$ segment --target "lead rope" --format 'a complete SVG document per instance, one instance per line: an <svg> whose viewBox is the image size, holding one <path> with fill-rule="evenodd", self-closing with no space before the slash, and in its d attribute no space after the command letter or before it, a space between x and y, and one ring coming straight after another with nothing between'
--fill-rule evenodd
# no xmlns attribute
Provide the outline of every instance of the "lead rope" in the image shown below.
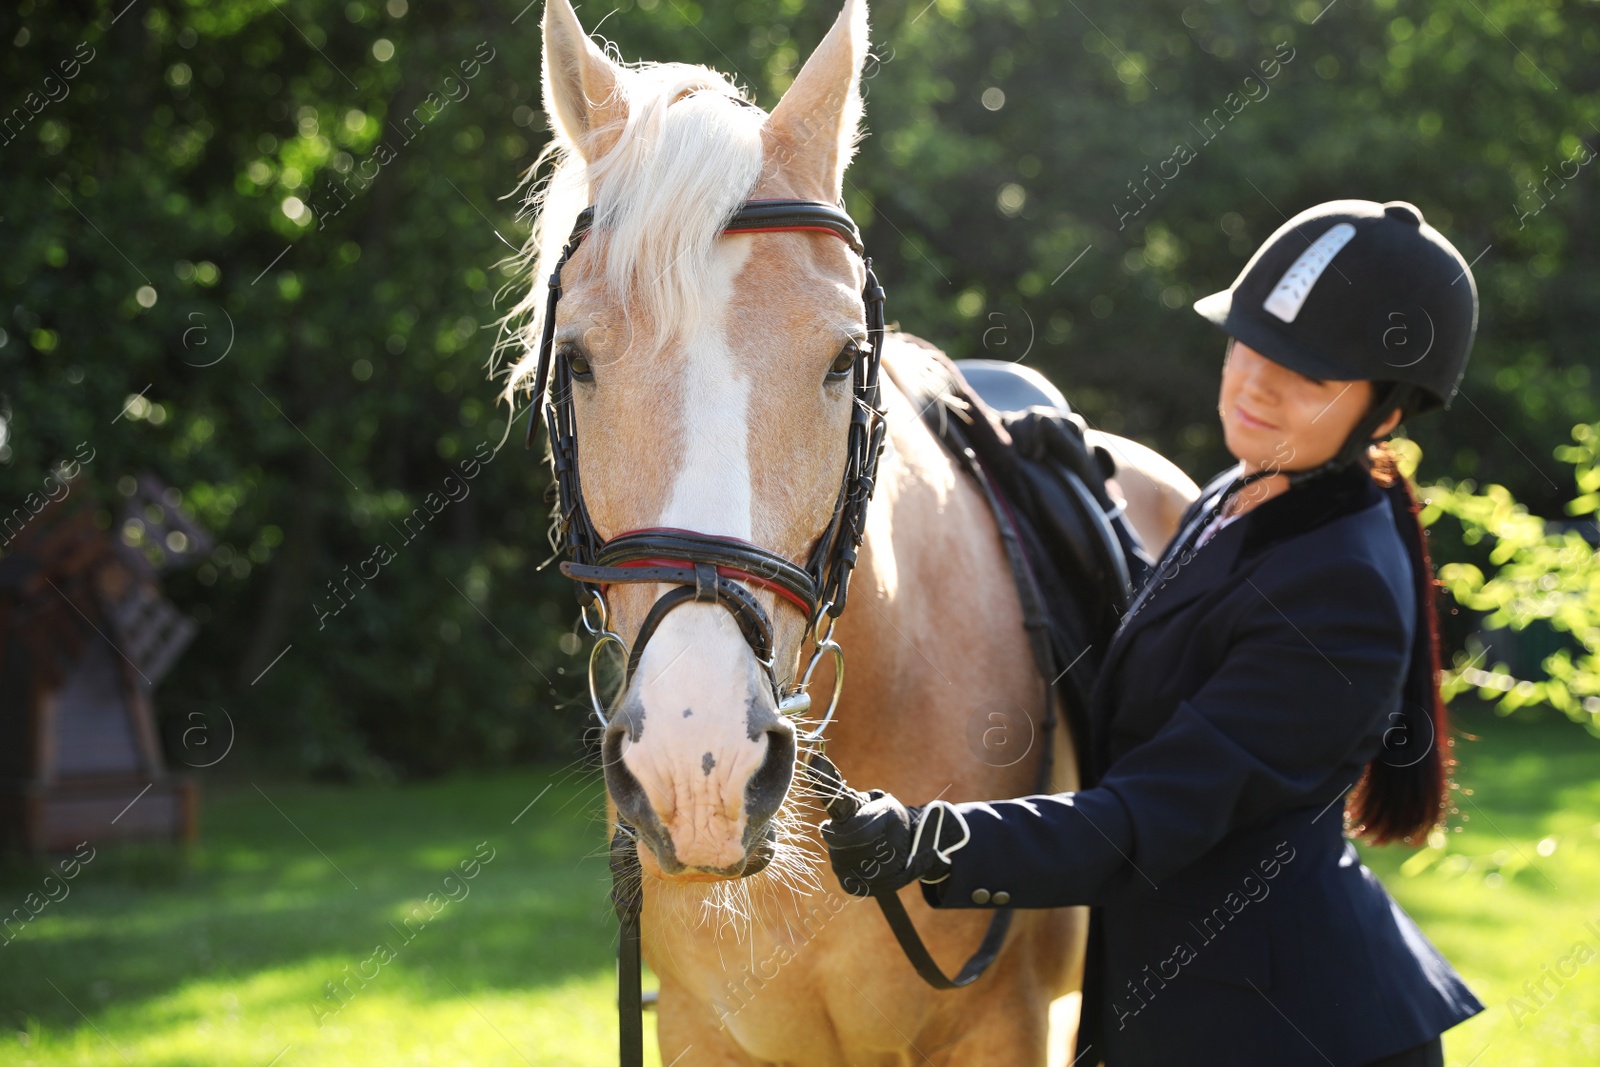
<svg viewBox="0 0 1600 1067"><path fill-rule="evenodd" d="M983 974L998 955L1009 929L1013 914L1011 908L997 908L979 945L954 978L945 975L926 948L896 891L872 894L908 960L922 979L935 989L948 990L960 988L970 984ZM813 784L826 806L830 819L841 823L854 816L866 799L866 795L846 785L835 765L819 751L812 754L809 764ZM967 842L963 840L945 851L951 852ZM1049 766L1048 756L1040 762L1045 769Z"/></svg>
<svg viewBox="0 0 1600 1067"><path fill-rule="evenodd" d="M629 827L619 821L610 846L610 864L613 880L611 898L619 923L618 966L619 1056L621 1067L643 1067L643 1008L641 962L642 873L637 850L637 840Z"/></svg>

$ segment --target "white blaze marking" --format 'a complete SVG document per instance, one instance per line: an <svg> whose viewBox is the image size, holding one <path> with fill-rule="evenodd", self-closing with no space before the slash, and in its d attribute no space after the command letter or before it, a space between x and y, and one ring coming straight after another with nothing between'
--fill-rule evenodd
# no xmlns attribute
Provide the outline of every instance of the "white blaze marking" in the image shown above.
<svg viewBox="0 0 1600 1067"><path fill-rule="evenodd" d="M683 862L719 866L733 862L743 852L738 840L744 824L742 787L761 762L767 746L747 739L746 712L750 699L758 690L752 654L731 615L721 605L689 603L669 613L646 646L634 683L647 718L640 744L625 751L624 760L647 789L658 812L669 807L668 829ZM748 539L752 538L752 487L748 446L750 379L740 372L728 343L729 326L726 317L734 282L750 253L751 237L720 238L714 257L714 291L704 294L702 319L691 326L683 342L679 400L682 422L677 474L657 525ZM709 774L702 770L705 752L715 757Z"/></svg>
<svg viewBox="0 0 1600 1067"><path fill-rule="evenodd" d="M1350 223L1341 223L1329 229L1307 248L1286 271L1263 304L1263 308L1288 324L1293 322L1315 284L1337 254L1357 232Z"/></svg>
<svg viewBox="0 0 1600 1067"><path fill-rule="evenodd" d="M681 466L659 525L750 539L752 530L752 490L748 450L749 379L737 373L734 355L728 345L725 313L731 298L732 284L750 254L751 237L720 237L713 260L716 293L708 294L702 305L708 309L686 338L682 355L685 361L680 394L683 423Z"/></svg>

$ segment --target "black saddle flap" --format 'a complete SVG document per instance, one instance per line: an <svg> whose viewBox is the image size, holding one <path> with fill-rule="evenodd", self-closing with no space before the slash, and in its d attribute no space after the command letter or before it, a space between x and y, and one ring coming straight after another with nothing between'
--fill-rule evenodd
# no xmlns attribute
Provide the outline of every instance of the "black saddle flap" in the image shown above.
<svg viewBox="0 0 1600 1067"><path fill-rule="evenodd" d="M1000 414L989 408L961 377L957 366L935 351L926 352L941 368L941 394L916 398L928 426L986 490L1006 542L1036 660L1043 677L1054 682L1075 738L1089 738L1089 695L1103 655L1138 582L1152 563L1135 532L1105 490L1105 480L1113 469L1108 454L1086 443L1084 418L1071 410L1040 406ZM1079 745L1080 771L1085 786L1095 780L1087 762L1089 745Z"/></svg>

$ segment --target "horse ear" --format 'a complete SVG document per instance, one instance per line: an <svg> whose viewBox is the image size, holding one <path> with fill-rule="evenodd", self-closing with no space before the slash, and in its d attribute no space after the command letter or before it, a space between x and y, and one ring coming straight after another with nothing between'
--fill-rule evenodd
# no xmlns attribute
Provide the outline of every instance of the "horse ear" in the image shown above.
<svg viewBox="0 0 1600 1067"><path fill-rule="evenodd" d="M576 148L586 161L592 162L606 154L616 142L627 119L627 105L618 67L593 43L580 24L568 0L547 0L543 22L543 93L546 113L552 116L557 132Z"/></svg>
<svg viewBox="0 0 1600 1067"><path fill-rule="evenodd" d="M768 121L769 149L780 168L803 188L829 204L841 195L844 172L855 150L863 108L859 90L860 74L870 44L865 0L847 0L831 29L808 59L795 80L774 109Z"/></svg>

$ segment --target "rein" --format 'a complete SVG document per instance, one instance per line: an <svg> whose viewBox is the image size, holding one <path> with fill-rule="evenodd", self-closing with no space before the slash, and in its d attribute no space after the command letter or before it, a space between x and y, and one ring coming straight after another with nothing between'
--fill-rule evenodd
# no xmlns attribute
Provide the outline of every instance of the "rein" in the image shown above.
<svg viewBox="0 0 1600 1067"><path fill-rule="evenodd" d="M805 564L739 538L671 528L643 528L602 541L591 522L581 493L570 362L554 353L555 317L562 290L561 271L595 224L595 208L582 210L550 278L526 442L531 446L536 436L538 403L542 398L555 478L557 514L554 535L562 572L576 583L583 625L595 638L587 675L592 709L602 727L609 725L596 677L600 649L612 643L627 654L624 689L637 670L645 645L669 612L686 603L715 603L730 611L766 675L780 712L794 718L810 711L809 684L822 658L832 656L836 677L827 710L813 731L798 734L799 740L820 742L839 704L844 674L843 648L832 639L834 625L846 606L849 581L857 560L886 431L879 381L884 339L884 296L853 220L841 209L816 200L748 200L732 216L721 233L819 232L843 239L866 267L862 295L869 339L852 368L854 394L844 475L830 520ZM633 829L620 820L610 844L613 906L619 918L619 1037L622 1067L641 1067L643 1059L640 929L642 878ZM959 988L978 978L998 954L1011 920L1010 909L997 909L977 951L953 980L943 974L927 951L897 895L875 896L902 949L924 980L937 989ZM746 585L766 590L806 614L814 649L807 667L786 691L778 680L771 620ZM648 610L631 651L613 628L605 589L622 583L659 583L674 586ZM852 813L851 794L819 745L808 760L819 781L834 786L830 814L841 819Z"/></svg>

